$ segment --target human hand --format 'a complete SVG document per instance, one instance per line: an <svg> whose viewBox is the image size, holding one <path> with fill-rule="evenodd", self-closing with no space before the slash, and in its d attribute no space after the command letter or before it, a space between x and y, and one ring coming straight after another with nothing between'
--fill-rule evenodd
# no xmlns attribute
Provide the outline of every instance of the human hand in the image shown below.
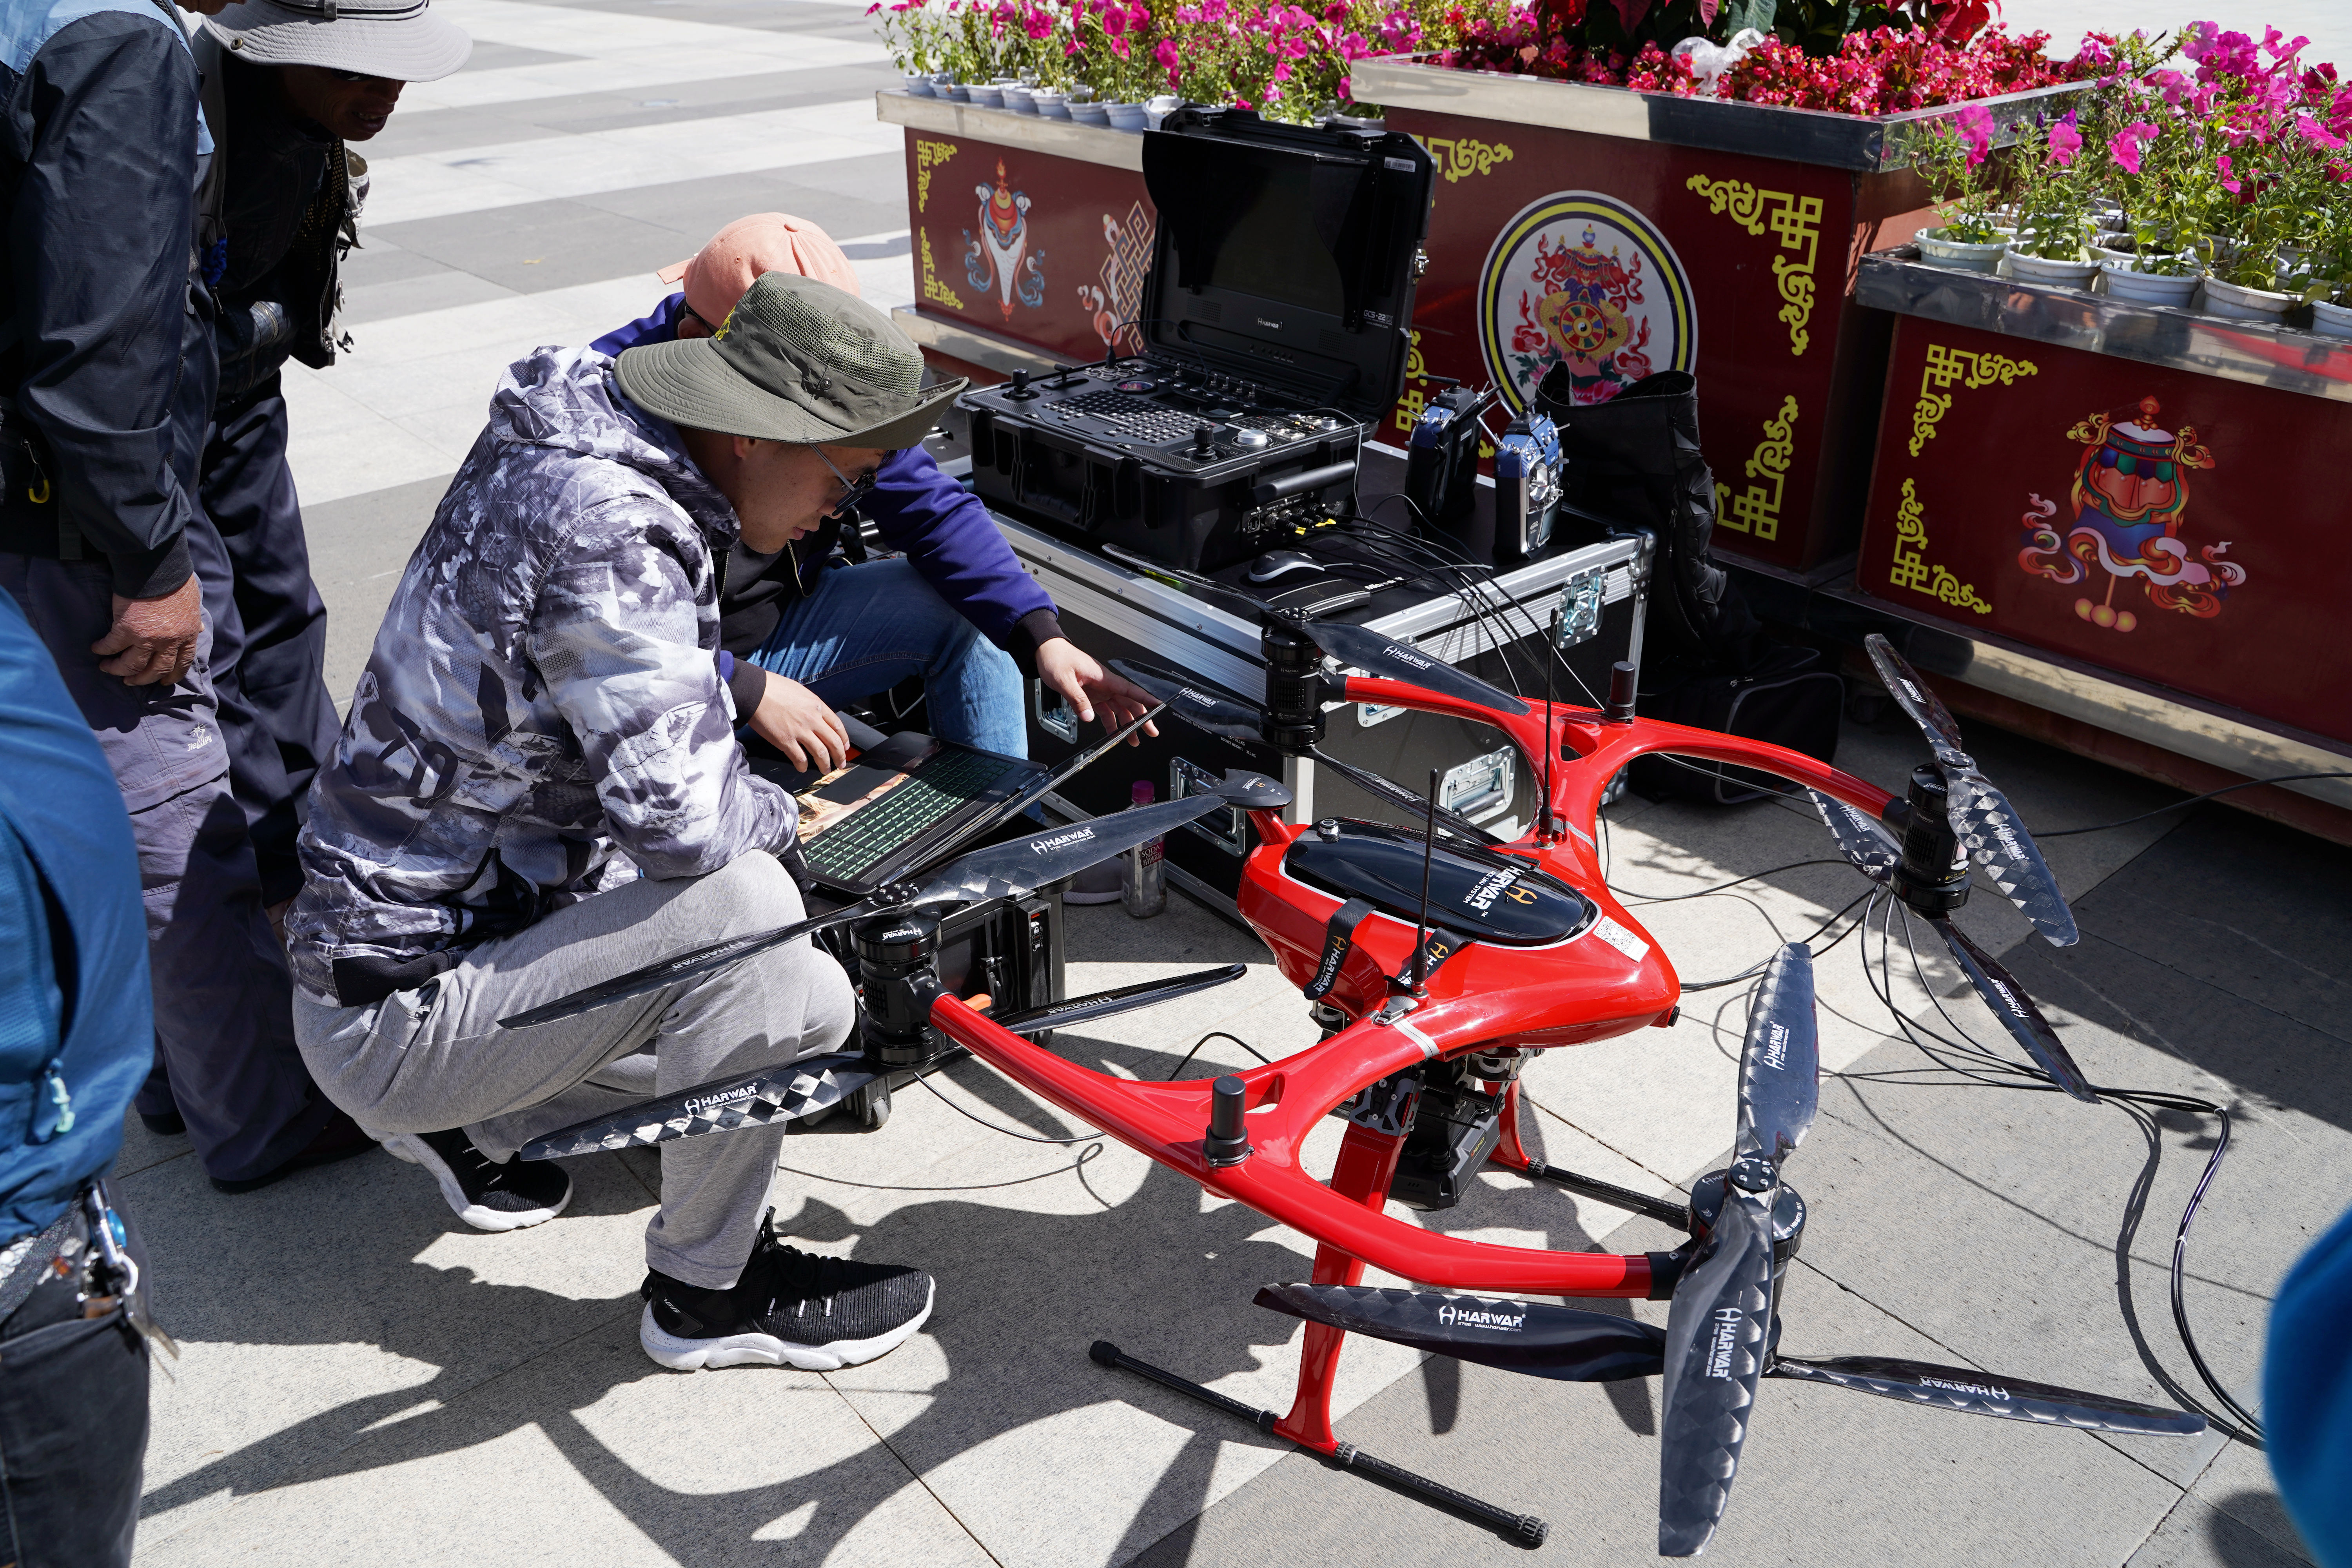
<svg viewBox="0 0 2352 1568"><path fill-rule="evenodd" d="M767 670L762 697L749 721L754 731L782 751L796 770L824 773L837 768L848 760L848 737L835 710L805 686Z"/></svg>
<svg viewBox="0 0 2352 1568"><path fill-rule="evenodd" d="M1061 694L1076 710L1081 722L1094 720L1099 708L1106 731L1114 731L1159 706L1151 695L1108 669L1066 637L1056 637L1040 645L1036 652L1036 668L1044 684ZM1146 722L1141 733L1156 737L1159 732L1155 724ZM1129 736L1129 745L1139 744L1139 737Z"/></svg>
<svg viewBox="0 0 2352 1568"><path fill-rule="evenodd" d="M193 574L172 594L150 599L112 598L113 622L106 637L92 646L103 672L121 678L131 686L176 683L193 664L202 629L201 584Z"/></svg>

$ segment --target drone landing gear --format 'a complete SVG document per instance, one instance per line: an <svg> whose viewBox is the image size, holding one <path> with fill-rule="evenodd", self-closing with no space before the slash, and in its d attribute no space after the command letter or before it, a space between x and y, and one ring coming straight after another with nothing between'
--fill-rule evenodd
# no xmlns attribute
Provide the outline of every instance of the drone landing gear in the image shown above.
<svg viewBox="0 0 2352 1568"><path fill-rule="evenodd" d="M1293 1408L1278 1417L1130 1356L1107 1342L1096 1341L1088 1353L1099 1365L1132 1373L1287 1440L1341 1468L1362 1473L1412 1497L1488 1528L1513 1543L1531 1550L1544 1543L1549 1526L1538 1517L1515 1513L1368 1455L1338 1439L1330 1426L1329 1403L1344 1331L1310 1321L1303 1336L1300 1376ZM1328 1185L1335 1194L1378 1211L1388 1194L1405 1141L1402 1130L1378 1124L1381 1110L1360 1110L1353 1112ZM1360 1261L1327 1245L1318 1248L1312 1279L1318 1284L1360 1284L1365 1268Z"/></svg>

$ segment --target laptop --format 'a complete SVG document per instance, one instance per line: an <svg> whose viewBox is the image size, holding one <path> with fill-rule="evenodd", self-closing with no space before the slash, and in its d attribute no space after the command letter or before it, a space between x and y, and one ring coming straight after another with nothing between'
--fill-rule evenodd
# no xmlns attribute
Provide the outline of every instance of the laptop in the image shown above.
<svg viewBox="0 0 2352 1568"><path fill-rule="evenodd" d="M799 845L814 881L846 900L861 897L922 863L972 822L1003 807L1049 773L1039 764L906 731L886 737L869 726L843 714L850 740L849 761L840 768L814 776L778 756L750 756L751 771L793 794L800 803Z"/></svg>

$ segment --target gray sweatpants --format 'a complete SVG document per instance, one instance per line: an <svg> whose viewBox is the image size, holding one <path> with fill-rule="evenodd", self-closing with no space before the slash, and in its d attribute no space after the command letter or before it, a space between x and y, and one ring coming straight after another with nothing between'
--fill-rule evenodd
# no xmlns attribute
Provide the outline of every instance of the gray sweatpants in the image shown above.
<svg viewBox="0 0 2352 1568"><path fill-rule="evenodd" d="M517 934L474 946L457 968L371 1005L334 1008L296 989L295 1026L303 1054L322 1089L365 1128L379 1134L464 1129L484 1154L501 1161L535 1136L681 1089L839 1048L856 1022L852 989L840 965L804 938L717 972L539 1027L509 1031L496 1020L691 948L792 923L804 915L798 889L772 856L754 852L702 879L641 879L553 913ZM749 1257L786 1130L780 1123L660 1144L662 1202L646 1232L646 1266L693 1286L730 1288Z"/></svg>

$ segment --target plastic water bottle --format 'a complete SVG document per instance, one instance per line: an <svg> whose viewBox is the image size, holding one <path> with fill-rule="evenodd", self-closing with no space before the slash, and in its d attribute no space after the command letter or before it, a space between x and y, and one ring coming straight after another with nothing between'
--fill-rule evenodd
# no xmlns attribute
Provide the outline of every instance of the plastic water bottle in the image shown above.
<svg viewBox="0 0 2352 1568"><path fill-rule="evenodd" d="M1164 840L1156 837L1127 852L1122 903L1128 914L1137 918L1146 918L1161 913L1165 906ZM1138 780L1131 786L1129 809L1152 804L1155 796L1154 786L1149 780Z"/></svg>

